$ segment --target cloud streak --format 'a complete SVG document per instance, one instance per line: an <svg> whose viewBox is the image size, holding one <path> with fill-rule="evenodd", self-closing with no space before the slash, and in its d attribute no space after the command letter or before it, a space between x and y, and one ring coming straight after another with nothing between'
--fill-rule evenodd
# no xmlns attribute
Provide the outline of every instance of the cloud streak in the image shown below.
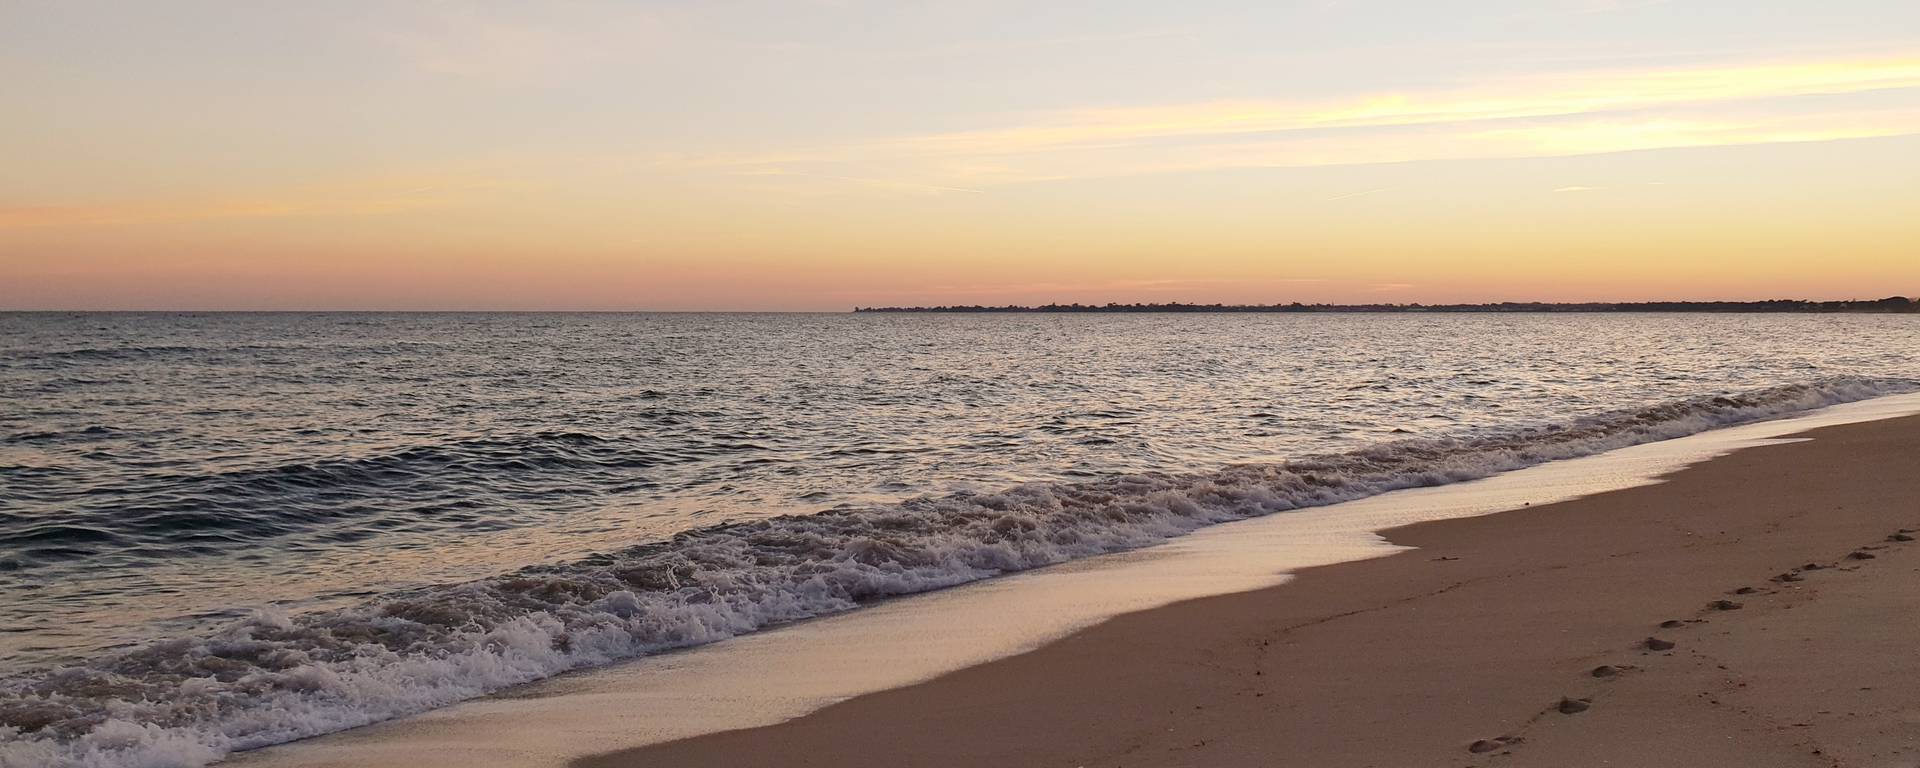
<svg viewBox="0 0 1920 768"><path fill-rule="evenodd" d="M990 154L1173 139L1313 130L1390 127L1565 116L1744 100L1856 93L1875 90L1920 88L1920 56L1906 58L1826 61L1705 68L1575 74L1524 78L1456 91L1421 94L1384 94L1348 102L1308 103L1247 101L1211 102L1155 107L1072 111L1011 129L954 133L910 139L906 144L935 150Z"/></svg>
<svg viewBox="0 0 1920 768"><path fill-rule="evenodd" d="M168 200L130 200L71 204L0 206L0 231L60 227L96 227L217 220L379 216L446 207L457 204L465 192L504 186L494 181L397 180L380 183L267 191L255 194L215 198Z"/></svg>
<svg viewBox="0 0 1920 768"><path fill-rule="evenodd" d="M663 22L647 10L583 5L548 6L545 13L526 10L514 13L504 6L457 0L439 0L397 14L369 32L370 37L416 68L431 74L472 79L510 87L562 83L586 70L634 55L659 34Z"/></svg>
<svg viewBox="0 0 1920 768"><path fill-rule="evenodd" d="M1576 155L1649 149L1863 138L1920 133L1920 55L1752 63L1706 67L1609 70L1511 78L1460 88L1316 102L1239 100L1124 108L1064 110L1037 114L1010 127L921 135L764 155L714 155L678 162L741 170L779 166L783 172L845 178L886 178L904 186L979 188L999 184L1243 167L1290 167L1458 159Z"/></svg>

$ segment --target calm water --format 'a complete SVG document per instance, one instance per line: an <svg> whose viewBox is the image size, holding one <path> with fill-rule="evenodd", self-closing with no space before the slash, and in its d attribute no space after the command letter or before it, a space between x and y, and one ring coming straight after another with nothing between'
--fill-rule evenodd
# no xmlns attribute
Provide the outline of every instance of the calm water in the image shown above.
<svg viewBox="0 0 1920 768"><path fill-rule="evenodd" d="M1210 522L1479 475L1547 459L1905 389L1919 376L1920 324L1901 316L1607 315L750 315L0 314L0 677L0 719L29 727L14 746L80 752L103 702L206 695L211 705L130 715L193 735L216 753L411 711L563 669L709 639L897 594L1146 543ZM365 691L294 680L317 666L391 679L402 664L422 664L525 641L528 662L473 677L437 668L421 693L368 704ZM118 687L85 702L40 706L50 693L72 694L45 669L63 662ZM207 723L266 706L298 711L253 732ZM174 650L141 649L172 637Z"/></svg>

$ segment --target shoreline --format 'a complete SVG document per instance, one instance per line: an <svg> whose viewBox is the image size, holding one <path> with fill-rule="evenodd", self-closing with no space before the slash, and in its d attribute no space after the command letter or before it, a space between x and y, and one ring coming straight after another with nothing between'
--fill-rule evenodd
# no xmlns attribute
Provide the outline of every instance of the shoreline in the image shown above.
<svg viewBox="0 0 1920 768"><path fill-rule="evenodd" d="M1878 423L1920 412L1920 394L1877 398L1534 466L1468 482L1397 491L1369 498L1213 526L1147 549L1097 557L889 601L865 609L788 625L714 644L543 680L438 710L230 756L229 764L278 768L361 765L458 766L567 765L582 759L724 732L753 733L756 728L806 720L842 702L854 703L1049 647L1077 631L1201 599L1281 585L1316 566L1378 558L1404 550L1406 542L1379 535L1419 521L1471 518L1662 483L1683 469L1827 425Z"/></svg>
<svg viewBox="0 0 1920 768"><path fill-rule="evenodd" d="M1813 429L1803 441L1746 449L1674 473L1661 482L1513 512L1412 524L1384 532L1402 554L1301 570L1285 585L1176 603L1117 617L1036 649L901 688L855 697L783 723L639 747L573 761L578 768L763 764L774 754L786 765L1487 765L1878 765L1920 749L1920 696L1883 683L1920 670L1906 645L1920 619L1920 545L1887 540L1901 528L1920 528L1920 415ZM1649 636L1677 644L1672 650L1648 651ZM1589 671L1603 664L1620 673L1597 679Z"/></svg>

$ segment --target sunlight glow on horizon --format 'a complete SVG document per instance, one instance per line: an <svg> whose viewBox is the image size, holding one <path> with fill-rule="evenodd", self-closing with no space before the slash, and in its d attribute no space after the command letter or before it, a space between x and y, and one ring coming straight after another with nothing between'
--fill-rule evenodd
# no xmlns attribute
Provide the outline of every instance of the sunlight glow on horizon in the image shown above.
<svg viewBox="0 0 1920 768"><path fill-rule="evenodd" d="M1736 3L1655 3L1616 8L1495 2L1470 12L1369 2L1260 9L1139 3L1037 14L1016 3L679 5L588 2L547 10L451 0L291 10L196 2L180 12L33 1L0 8L0 62L17 81L0 135L0 308L845 309L856 305L1139 301L1252 302L1872 298L1920 291L1920 30L1920 9L1890 2L1768 16Z"/></svg>

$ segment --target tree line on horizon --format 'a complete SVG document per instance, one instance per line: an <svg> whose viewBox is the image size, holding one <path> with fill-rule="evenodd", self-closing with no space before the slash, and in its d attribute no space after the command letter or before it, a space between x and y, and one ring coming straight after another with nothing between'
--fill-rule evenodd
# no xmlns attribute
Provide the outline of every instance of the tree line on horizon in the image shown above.
<svg viewBox="0 0 1920 768"><path fill-rule="evenodd" d="M1110 303L1104 304L1056 303L1034 306L951 305L916 307L855 307L855 313L1109 313L1156 312L1229 313L1396 312L1536 312L1587 313L1622 312L1893 313L1920 313L1920 299L1896 296L1875 300L1815 301L1792 299L1749 301L1585 302L1581 303L1513 302L1454 304L1388 303L1370 304L1287 303L1283 304Z"/></svg>

